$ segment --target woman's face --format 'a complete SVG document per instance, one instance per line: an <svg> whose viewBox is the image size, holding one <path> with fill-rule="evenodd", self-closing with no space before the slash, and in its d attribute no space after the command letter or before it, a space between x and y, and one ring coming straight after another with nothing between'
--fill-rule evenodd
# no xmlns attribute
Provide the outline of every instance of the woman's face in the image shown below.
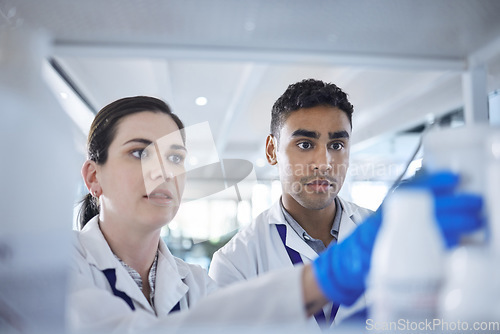
<svg viewBox="0 0 500 334"><path fill-rule="evenodd" d="M172 220L177 212L180 204L185 182L184 160L187 153L178 127L169 115L162 113L155 113L146 111L124 117L117 125L115 137L109 148L107 161L102 165L97 165L96 176L102 191L100 198L101 211L100 216L102 221L111 220L120 221L120 223L128 222L149 228L159 228Z"/></svg>

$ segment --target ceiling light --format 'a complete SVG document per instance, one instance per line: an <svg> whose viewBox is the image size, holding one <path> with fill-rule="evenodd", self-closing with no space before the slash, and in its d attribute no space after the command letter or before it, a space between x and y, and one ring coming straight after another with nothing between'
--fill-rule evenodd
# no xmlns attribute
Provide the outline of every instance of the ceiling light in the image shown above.
<svg viewBox="0 0 500 334"><path fill-rule="evenodd" d="M201 96L197 98L196 97L195 103L199 106L203 106L207 104L207 98L206 98L202 96Z"/></svg>
<svg viewBox="0 0 500 334"><path fill-rule="evenodd" d="M255 24L254 22L249 20L250 21L246 21L244 27L247 32L251 32L255 30Z"/></svg>

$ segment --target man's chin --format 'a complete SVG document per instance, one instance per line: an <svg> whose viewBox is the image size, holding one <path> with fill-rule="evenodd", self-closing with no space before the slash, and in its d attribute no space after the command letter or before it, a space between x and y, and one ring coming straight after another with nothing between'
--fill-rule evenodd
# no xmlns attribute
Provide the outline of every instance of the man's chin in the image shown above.
<svg viewBox="0 0 500 334"><path fill-rule="evenodd" d="M303 207L310 210L321 210L326 208L333 204L336 196L336 194L328 193L324 193L322 194L311 194L306 198L299 198L301 199L296 201Z"/></svg>

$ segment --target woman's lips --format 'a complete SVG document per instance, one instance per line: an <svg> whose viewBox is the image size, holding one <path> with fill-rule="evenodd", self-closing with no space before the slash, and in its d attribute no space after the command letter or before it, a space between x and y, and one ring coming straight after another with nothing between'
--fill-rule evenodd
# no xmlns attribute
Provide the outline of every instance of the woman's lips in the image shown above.
<svg viewBox="0 0 500 334"><path fill-rule="evenodd" d="M173 202L173 197L171 192L167 190L161 190L155 189L155 190L145 197L150 201L158 205L167 205Z"/></svg>

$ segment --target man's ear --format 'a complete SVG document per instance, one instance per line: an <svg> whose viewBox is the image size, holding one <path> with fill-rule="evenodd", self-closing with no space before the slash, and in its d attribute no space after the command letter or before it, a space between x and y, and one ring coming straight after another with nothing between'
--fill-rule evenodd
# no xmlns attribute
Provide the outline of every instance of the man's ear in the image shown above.
<svg viewBox="0 0 500 334"><path fill-rule="evenodd" d="M87 160L82 167L81 172L84 181L87 188L91 194L95 197L99 197L102 192L102 190L97 177L97 163L91 160Z"/></svg>
<svg viewBox="0 0 500 334"><path fill-rule="evenodd" d="M276 138L272 135L271 134L267 136L266 143L266 156L267 160L270 165L276 165L277 163L277 142Z"/></svg>

